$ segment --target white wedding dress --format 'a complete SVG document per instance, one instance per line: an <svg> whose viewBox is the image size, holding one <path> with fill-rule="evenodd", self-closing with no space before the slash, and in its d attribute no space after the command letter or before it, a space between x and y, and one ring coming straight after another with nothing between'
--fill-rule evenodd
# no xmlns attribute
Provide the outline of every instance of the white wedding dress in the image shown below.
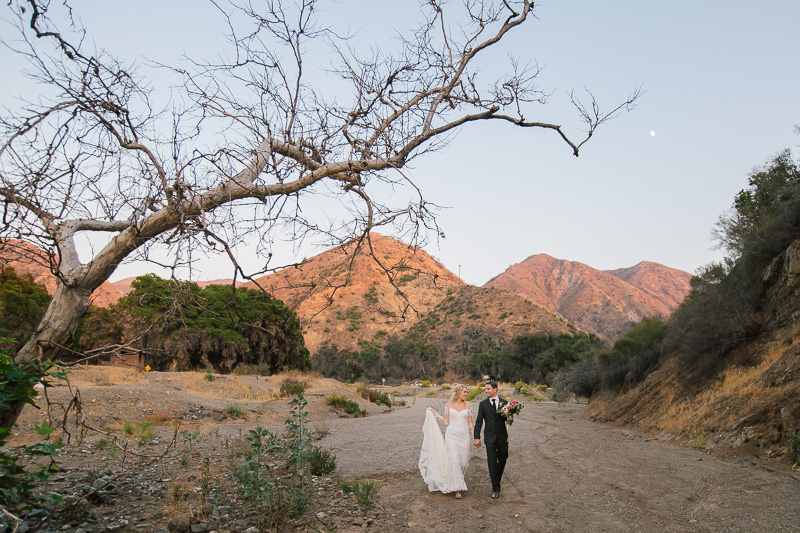
<svg viewBox="0 0 800 533"><path fill-rule="evenodd" d="M421 474L430 491L440 491L444 493L463 491L467 490L464 477L468 467L474 424L470 405L467 403L467 407L460 411L446 407L444 417L440 416L431 408L426 409L426 417L423 426L423 440L418 465ZM444 422L447 426L444 438L436 420Z"/></svg>

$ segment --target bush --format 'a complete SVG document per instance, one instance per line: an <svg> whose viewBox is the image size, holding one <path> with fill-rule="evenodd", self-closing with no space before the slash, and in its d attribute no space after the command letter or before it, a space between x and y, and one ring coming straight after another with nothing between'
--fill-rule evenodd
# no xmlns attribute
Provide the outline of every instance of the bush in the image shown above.
<svg viewBox="0 0 800 533"><path fill-rule="evenodd" d="M362 398L366 399L371 402L377 404L382 404L390 408L392 407L391 397L386 393L373 390L366 386L360 386L357 390Z"/></svg>
<svg viewBox="0 0 800 533"><path fill-rule="evenodd" d="M432 385L430 381L428 380L422 380L420 386L424 388L428 388Z"/></svg>
<svg viewBox="0 0 800 533"><path fill-rule="evenodd" d="M371 508L374 503L375 496L377 495L377 484L371 480L362 480L358 481L348 482L344 481L340 482L340 487L344 492L354 494L355 498L362 510L367 510Z"/></svg>
<svg viewBox="0 0 800 533"><path fill-rule="evenodd" d="M366 410L361 411L360 406L357 402L348 399L346 396L333 392L326 399L326 403L331 406L342 409L348 414L350 414L357 418L361 416L367 416Z"/></svg>
<svg viewBox="0 0 800 533"><path fill-rule="evenodd" d="M47 501L61 501L61 496L53 492L40 493L35 490L38 486L46 484L49 478L59 471L53 459L61 447L61 444L44 442L31 445L5 449L6 441L10 435L10 428L0 428L0 495L0 505L7 509L28 508L36 507ZM66 380L66 374L49 361L41 364L29 362L15 363L4 344L9 347L14 341L10 339L0 339L0 410L9 411L25 404L34 404L34 399L38 393L33 387L41 382L46 387L50 387L50 379ZM21 456L46 457L50 459L49 464L38 464L34 467L26 469L17 463ZM36 433L42 437L48 437L54 428L44 421L40 426L36 426Z"/></svg>
<svg viewBox="0 0 800 533"><path fill-rule="evenodd" d="M663 353L663 341L667 325L657 319L649 318L633 326L623 337L616 341L611 350L601 352L595 357L588 358L560 373L553 383L556 389L588 397L598 388L617 390L627 389L642 381L657 364Z"/></svg>
<svg viewBox="0 0 800 533"><path fill-rule="evenodd" d="M280 387L280 393L282 397L292 396L296 396L305 392L306 382L296 380L291 378L286 378L282 383Z"/></svg>
<svg viewBox="0 0 800 533"><path fill-rule="evenodd" d="M329 451L313 445L309 458L311 475L318 476L329 474L336 470L336 457Z"/></svg>
<svg viewBox="0 0 800 533"><path fill-rule="evenodd" d="M475 389L469 390L466 399L467 401L471 401L473 400L482 393L484 392L484 388L480 387L476 387Z"/></svg>
<svg viewBox="0 0 800 533"><path fill-rule="evenodd" d="M285 420L286 429L285 436L280 438L259 427L250 431L247 440L248 445L232 454L231 458L232 468L241 493L246 503L259 506L268 525L275 531L283 531L289 523L303 515L311 506L313 499L313 488L310 477L316 472L331 473L335 467L335 457L328 452L317 448L311 442L311 436L307 424L306 400L300 395L291 401L292 415Z"/></svg>
<svg viewBox="0 0 800 533"><path fill-rule="evenodd" d="M156 437L155 429L151 421L147 420L133 423L126 421L123 426L123 433L137 441L139 445L143 445L155 439Z"/></svg>
<svg viewBox="0 0 800 533"><path fill-rule="evenodd" d="M223 411L226 415L237 418L241 418L245 417L246 413L244 408L238 404L234 403L227 406Z"/></svg>

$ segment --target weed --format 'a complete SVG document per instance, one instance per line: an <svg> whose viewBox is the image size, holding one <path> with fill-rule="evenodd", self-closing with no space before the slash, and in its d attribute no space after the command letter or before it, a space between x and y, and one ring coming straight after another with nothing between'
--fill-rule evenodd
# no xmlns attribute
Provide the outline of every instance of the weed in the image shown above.
<svg viewBox="0 0 800 533"><path fill-rule="evenodd" d="M701 448L705 445L708 439L708 432L702 431L697 433L691 442L691 446L696 449Z"/></svg>
<svg viewBox="0 0 800 533"><path fill-rule="evenodd" d="M284 437L278 437L260 427L249 431L246 445L231 454L231 460L234 476L239 485L240 492L246 501L263 509L263 515L270 527L277 531L283 531L288 523L304 514L311 504L313 497L310 476L317 472L330 473L335 467L335 457L328 452L313 446L307 420L308 414L305 410L307 403L301 394L290 402L293 414L285 421L286 431Z"/></svg>
<svg viewBox="0 0 800 533"><path fill-rule="evenodd" d="M215 379L215 378L211 371L207 371L204 377L205 380L209 382L213 382Z"/></svg>
<svg viewBox="0 0 800 533"><path fill-rule="evenodd" d="M375 481L369 480L360 480L358 481L348 482L344 481L340 482L340 487L343 492L352 493L355 497L361 509L365 511L371 508L374 502L378 487Z"/></svg>
<svg viewBox="0 0 800 533"><path fill-rule="evenodd" d="M787 445L790 451L796 453L800 448L800 433L794 431L787 439Z"/></svg>
<svg viewBox="0 0 800 533"><path fill-rule="evenodd" d="M361 397L371 402L379 405L382 404L390 408L392 407L391 397L386 393L373 390L366 386L363 385L358 387L357 391Z"/></svg>
<svg viewBox="0 0 800 533"><path fill-rule="evenodd" d="M424 388L428 388L432 385L430 381L428 380L423 380L422 382L421 380L420 386Z"/></svg>
<svg viewBox="0 0 800 533"><path fill-rule="evenodd" d="M484 392L484 388L482 387L476 387L476 388L469 391L466 398L467 401L471 401L473 400L482 393Z"/></svg>
<svg viewBox="0 0 800 533"><path fill-rule="evenodd" d="M146 420L134 423L127 421L123 424L123 433L127 436L137 441L140 446L145 444L155 439L156 435L152 421Z"/></svg>
<svg viewBox="0 0 800 533"><path fill-rule="evenodd" d="M280 387L280 394L282 397L295 396L303 394L305 392L306 384L304 381L300 381L292 378L286 378L282 383Z"/></svg>
<svg viewBox="0 0 800 533"><path fill-rule="evenodd" d="M223 412L228 416L236 418L244 418L246 414L245 408L236 403L234 403L229 405L225 408Z"/></svg>

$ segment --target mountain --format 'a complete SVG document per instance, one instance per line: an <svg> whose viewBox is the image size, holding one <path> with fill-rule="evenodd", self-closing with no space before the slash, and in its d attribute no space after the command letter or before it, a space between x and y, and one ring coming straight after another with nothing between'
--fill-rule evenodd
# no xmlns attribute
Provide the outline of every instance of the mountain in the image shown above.
<svg viewBox="0 0 800 533"><path fill-rule="evenodd" d="M392 333L403 333L447 296L449 290L467 285L423 250L372 232L370 239L375 258L380 262L383 268L362 249L357 250L354 242L324 252L308 259L296 267L290 267L244 284L248 288L261 287L283 301L296 312L303 325L306 345L313 354L319 346L326 342L342 348L356 348L360 340Z"/></svg>
<svg viewBox="0 0 800 533"><path fill-rule="evenodd" d="M477 335L493 341L508 340L521 335L548 335L575 334L580 332L576 327L538 305L518 295L503 290L465 285L449 290L447 296L425 317L428 322L435 325L428 338L436 342L445 350L451 352L456 351L472 338Z"/></svg>
<svg viewBox="0 0 800 533"><path fill-rule="evenodd" d="M56 278L52 273L49 266L49 259L45 251L31 244L22 241L12 240L7 240L0 242L0 264L11 267L19 274L31 274L37 283L45 286L49 294L54 295L56 287ZM90 304L101 307L107 307L115 302L124 294L108 281L106 281L92 293Z"/></svg>
<svg viewBox="0 0 800 533"><path fill-rule="evenodd" d="M504 272L488 282L485 287L503 290L525 297L583 329L607 340L613 341L625 333L631 325L647 317L667 318L689 292L691 274L655 263L643 262L629 268L606 271L597 270L581 263L557 259L545 254L538 254L510 267Z"/></svg>

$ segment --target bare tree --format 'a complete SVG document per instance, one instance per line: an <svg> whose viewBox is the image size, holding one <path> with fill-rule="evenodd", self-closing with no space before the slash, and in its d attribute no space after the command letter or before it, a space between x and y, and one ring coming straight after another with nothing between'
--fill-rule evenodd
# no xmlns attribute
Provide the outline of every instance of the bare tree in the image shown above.
<svg viewBox="0 0 800 533"><path fill-rule="evenodd" d="M127 65L106 52L90 51L84 33L73 25L70 4L45 0L12 0L8 3L20 32L13 47L28 60L30 74L43 91L0 119L0 193L5 201L0 237L8 245L13 238L38 245L44 251L39 257L59 278L56 293L37 331L17 355L18 361L49 357L73 331L87 307L91 293L131 256L147 258L152 246L170 249L177 261L189 262L196 246L229 247L256 234L264 244L282 234L299 240L310 232L325 232L341 242L355 238L366 243L370 229L388 225L414 242L436 228L435 210L403 170L413 158L445 146L452 133L469 122L502 121L517 127L551 130L576 154L600 125L639 99L639 89L613 110L604 114L593 97L587 106L573 100L586 126L581 139L573 142L559 125L529 120L530 104L544 103L547 95L535 85L538 69L512 60L506 73L497 79L485 79L477 67L488 49L499 46L508 34L534 18L530 0L466 0L459 7L437 0L421 2L426 17L417 31L403 37L399 52L388 54L374 48L364 57L316 17L318 0L214 3L230 36L226 59L208 63L190 58L180 65L160 66L183 80L170 95L152 93L150 82L139 75L141 65ZM310 192L342 197L352 217L328 226L302 213L299 200ZM334 98L308 82L308 73L315 71L305 53L311 43L324 44L339 60L329 73L338 76ZM81 232L111 232L114 237L87 262L79 260L74 237ZM415 196L403 205L390 205L383 197L387 186L406 186Z"/></svg>

